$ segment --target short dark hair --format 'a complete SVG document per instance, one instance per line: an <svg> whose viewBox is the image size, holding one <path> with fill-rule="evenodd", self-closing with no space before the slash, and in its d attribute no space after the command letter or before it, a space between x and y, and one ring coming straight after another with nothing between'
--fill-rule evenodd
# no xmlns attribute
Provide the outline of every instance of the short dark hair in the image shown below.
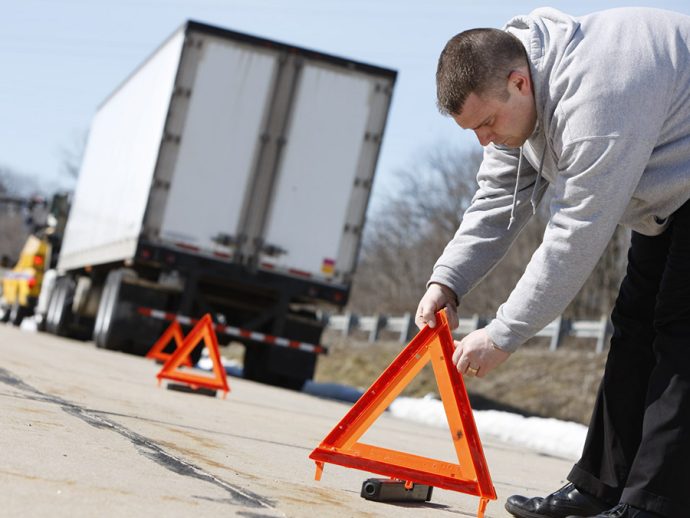
<svg viewBox="0 0 690 518"><path fill-rule="evenodd" d="M465 31L456 35L448 41L439 58L436 76L437 90L437 105L440 112L446 115L456 115L460 113L469 94L473 92L478 95L492 94L502 100L506 100L507 94L506 81L510 73L515 67L527 64L527 55L524 47L519 39L511 34L502 30L487 28L479 28Z"/></svg>

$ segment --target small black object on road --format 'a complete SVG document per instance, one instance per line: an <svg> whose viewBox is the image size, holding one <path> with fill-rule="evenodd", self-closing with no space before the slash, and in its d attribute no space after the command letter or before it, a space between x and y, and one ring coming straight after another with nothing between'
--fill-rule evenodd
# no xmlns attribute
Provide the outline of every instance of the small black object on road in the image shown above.
<svg viewBox="0 0 690 518"><path fill-rule="evenodd" d="M205 388L203 387L193 388L187 385L171 383L168 383L166 387L169 390L203 395L211 397L215 397L217 395L217 391L212 389Z"/></svg>
<svg viewBox="0 0 690 518"><path fill-rule="evenodd" d="M392 479L378 478L372 478L364 481L360 496L368 500L384 502L425 502L430 500L432 495L433 486L413 483L411 488L407 489L405 481Z"/></svg>

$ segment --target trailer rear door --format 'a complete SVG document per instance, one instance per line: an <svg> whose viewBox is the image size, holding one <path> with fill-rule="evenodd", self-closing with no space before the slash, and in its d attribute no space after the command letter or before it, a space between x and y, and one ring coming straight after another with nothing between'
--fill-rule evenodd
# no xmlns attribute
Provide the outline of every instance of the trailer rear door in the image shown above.
<svg viewBox="0 0 690 518"><path fill-rule="evenodd" d="M243 203L260 139L263 119L266 115L277 58L274 52L270 52L242 43L207 35L194 35L201 47L191 88L190 97L159 237L166 241L191 245L200 249L231 253L233 247L218 245L219 237L236 238Z"/></svg>
<svg viewBox="0 0 690 518"><path fill-rule="evenodd" d="M264 239L266 244L282 251L279 255L263 254L260 262L264 267L341 282L353 268L361 236L347 240L345 234L358 232L363 220L380 142L368 137L382 134L390 99L389 90L384 89L378 77L321 63L306 64L302 71L286 138L287 144L279 166L273 200L265 228Z"/></svg>

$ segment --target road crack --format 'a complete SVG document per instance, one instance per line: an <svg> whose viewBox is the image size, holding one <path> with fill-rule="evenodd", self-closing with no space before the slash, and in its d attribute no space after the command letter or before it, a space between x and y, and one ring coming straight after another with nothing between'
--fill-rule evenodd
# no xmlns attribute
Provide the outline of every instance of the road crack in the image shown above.
<svg viewBox="0 0 690 518"><path fill-rule="evenodd" d="M231 497L222 501L236 505L256 509L275 510L273 503L268 499L227 482L193 464L166 451L156 443L122 425L100 415L98 411L88 409L59 397L44 393L28 384L5 369L0 368L0 383L8 385L25 393L27 399L49 403L57 405L65 412L83 421L93 427L114 432L123 437L133 444L139 453L168 470L176 474L197 479L216 486L228 493Z"/></svg>

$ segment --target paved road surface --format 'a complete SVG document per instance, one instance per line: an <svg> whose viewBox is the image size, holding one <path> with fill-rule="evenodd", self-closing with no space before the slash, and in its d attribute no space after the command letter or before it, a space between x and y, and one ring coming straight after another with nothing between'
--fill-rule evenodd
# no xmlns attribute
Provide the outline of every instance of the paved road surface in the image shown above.
<svg viewBox="0 0 690 518"><path fill-rule="evenodd" d="M475 517L478 498L436 488L431 502L421 505L397 505L368 502L359 496L361 484L371 474L327 464L321 482L314 481L315 465L307 457L346 412L350 405L236 379L230 379L231 392L226 399L181 393L157 387L155 375L161 367L143 358L96 349L92 344L21 331L6 325L0 325L0 495L0 516L65 517L213 517L238 516L255 518L282 517ZM486 517L508 516L503 507L506 498L513 493L541 494L558 487L572 463L486 440L484 447L499 500L488 505ZM364 436L362 442L456 462L447 430L433 428L383 415Z"/></svg>

